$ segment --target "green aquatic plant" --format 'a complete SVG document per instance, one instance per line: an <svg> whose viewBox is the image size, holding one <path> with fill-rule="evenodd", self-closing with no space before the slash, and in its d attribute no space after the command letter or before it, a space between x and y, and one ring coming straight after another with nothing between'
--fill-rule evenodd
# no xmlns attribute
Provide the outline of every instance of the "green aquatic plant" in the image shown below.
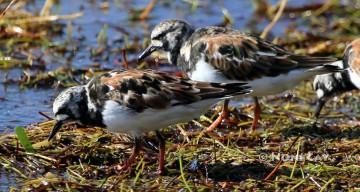
<svg viewBox="0 0 360 192"><path fill-rule="evenodd" d="M34 153L35 151L25 132L23 127L18 126L16 127L15 128L15 132L20 143L24 148L26 152Z"/></svg>

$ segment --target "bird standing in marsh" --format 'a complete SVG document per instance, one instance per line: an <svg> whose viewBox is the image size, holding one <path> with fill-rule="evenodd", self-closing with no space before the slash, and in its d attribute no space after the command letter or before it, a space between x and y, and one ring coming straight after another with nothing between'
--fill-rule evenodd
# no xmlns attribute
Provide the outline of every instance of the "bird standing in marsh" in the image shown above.
<svg viewBox="0 0 360 192"><path fill-rule="evenodd" d="M151 131L156 131L156 135L159 142L159 166L158 170L161 175L164 171L165 151L165 142L159 131L159 129L181 122L185 122L200 116L203 113L212 105L222 99L231 97L233 95L243 95L251 92L250 87L243 83L211 83L194 81L173 76L167 74L162 72L150 71L129 70L127 71L112 71L93 78L85 85L81 85L69 88L58 95L53 104L53 111L55 115L56 123L49 136L49 140L53 138L63 124L72 121L77 121L83 124L93 126L104 127L113 132L119 132L129 134L135 138L135 144L132 153L121 170L128 170L140 151L142 143L142 134Z"/></svg>
<svg viewBox="0 0 360 192"><path fill-rule="evenodd" d="M158 50L167 52L169 63L177 66L188 75L190 79L199 81L228 83L231 82L248 82L254 91L250 95L256 97L277 94L294 87L302 81L319 74L324 74L341 70L338 66L330 64L338 59L327 57L313 57L298 55L292 53L274 44L263 39L245 34L237 30L221 27L212 26L196 29L185 21L179 20L166 20L155 26L151 33L151 41L149 46L140 54L138 59L141 60L148 56L153 52ZM224 102L223 112L219 116L207 130L211 131L219 125L228 115L228 105L229 101L227 98ZM254 116L252 126L252 132L256 129L260 115L260 106L257 99L255 99Z"/></svg>

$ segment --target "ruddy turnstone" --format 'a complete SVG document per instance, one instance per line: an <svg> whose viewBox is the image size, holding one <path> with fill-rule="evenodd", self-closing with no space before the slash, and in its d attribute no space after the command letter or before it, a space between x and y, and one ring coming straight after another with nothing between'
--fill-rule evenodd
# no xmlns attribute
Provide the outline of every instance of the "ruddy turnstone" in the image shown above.
<svg viewBox="0 0 360 192"><path fill-rule="evenodd" d="M188 121L197 117L208 109L212 105L222 99L227 98L233 95L241 95L250 93L250 87L243 83L211 83L194 81L169 75L163 72L149 71L130 70L126 71L112 71L93 78L86 85L82 85L69 88L58 95L53 104L53 111L55 115L56 123L49 136L49 140L52 139L64 123L71 121L78 121L83 124L104 127L113 132L120 132L129 134L135 137L135 145L132 153L122 169L127 170L135 159L141 147L141 137L144 132L152 131L156 131L156 135L159 142L159 172L162 173L164 169L164 161L165 143L158 130L166 127L172 124Z"/></svg>
<svg viewBox="0 0 360 192"><path fill-rule="evenodd" d="M185 21L177 20L166 20L155 26L151 33L151 41L149 46L139 55L138 59L141 60L148 56L154 51L159 50L167 52L169 62L177 66L193 80L208 82L248 82L254 91L250 94L255 97L254 120L253 118L252 130L255 130L259 117L260 107L256 97L276 94L292 88L302 81L310 78L318 74L323 74L340 70L337 66L330 65L329 63L336 61L336 58L324 57L313 57L296 55L261 38L247 35L237 30L221 27L212 26L195 29ZM227 115L227 107L229 100L225 100L222 115L221 114L207 130L212 131Z"/></svg>
<svg viewBox="0 0 360 192"><path fill-rule="evenodd" d="M336 95L342 94L342 93L356 89L360 89L360 38L358 38L347 45L347 46L344 52L343 61L339 61L337 64L342 68L347 68L349 69L342 72L338 72L329 74L319 75L316 76L313 83L313 87L316 92L318 98L316 104L315 114L316 120L319 116L321 111L327 100Z"/></svg>

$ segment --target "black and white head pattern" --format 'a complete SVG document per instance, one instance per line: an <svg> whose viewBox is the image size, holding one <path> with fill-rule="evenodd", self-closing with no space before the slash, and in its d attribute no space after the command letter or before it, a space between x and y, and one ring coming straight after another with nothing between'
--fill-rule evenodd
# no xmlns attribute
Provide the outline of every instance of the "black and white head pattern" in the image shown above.
<svg viewBox="0 0 360 192"><path fill-rule="evenodd" d="M192 26L187 23L187 22L179 20L166 20L157 25L153 30L151 34L151 43L153 46L157 46L161 47L165 51L171 51L176 48L180 48L181 45L184 40L190 36L193 31L193 30Z"/></svg>
<svg viewBox="0 0 360 192"><path fill-rule="evenodd" d="M76 119L80 118L81 114L81 111L85 109L82 108L87 108L87 107L86 103L84 103L86 96L85 86L76 86L67 89L60 93L56 98L53 104L53 112L55 115L55 119L59 121L61 121L67 119Z"/></svg>

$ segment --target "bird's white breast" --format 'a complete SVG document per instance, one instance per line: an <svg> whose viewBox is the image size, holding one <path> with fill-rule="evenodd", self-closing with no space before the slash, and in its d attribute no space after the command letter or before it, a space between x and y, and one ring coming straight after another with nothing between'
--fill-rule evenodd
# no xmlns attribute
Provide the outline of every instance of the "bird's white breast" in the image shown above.
<svg viewBox="0 0 360 192"><path fill-rule="evenodd" d="M358 74L351 69L349 69L349 74L351 82L359 89L360 89L360 78L359 74Z"/></svg>
<svg viewBox="0 0 360 192"><path fill-rule="evenodd" d="M141 112L136 112L130 109L120 105L119 103L110 100L105 102L104 109L102 113L104 123L109 130L115 132L120 132L129 134L133 136L139 136L145 132L157 130L163 128L165 128L170 125L191 120L198 117L208 109L211 105L216 103L220 99L208 99L189 104L183 105L172 106L165 109L152 109L148 108Z"/></svg>
<svg viewBox="0 0 360 192"><path fill-rule="evenodd" d="M273 77L267 77L269 76L264 77L251 81L249 81L249 85L254 89L253 93L250 95L257 96L264 96L276 94L281 93L285 91L293 88L298 85L301 81L308 79L315 75L311 71L302 69L297 69L299 70L295 70L288 72L290 73L283 74Z"/></svg>
<svg viewBox="0 0 360 192"><path fill-rule="evenodd" d="M202 58L197 62L195 66L195 70L188 74L190 79L197 81L210 82L220 83L224 83L239 82L239 81L234 80L230 80L225 77L222 73L222 72L216 69Z"/></svg>
<svg viewBox="0 0 360 192"><path fill-rule="evenodd" d="M255 80L247 81L253 90L253 92L249 95L254 96L263 96L277 94L285 91L294 87L302 81L310 78L318 73L317 71L313 71L308 69L296 69L298 70L293 70L287 73L272 77L268 76L264 76ZM190 79L198 81L211 82L224 83L245 82L243 81L231 80L226 77L222 72L216 69L211 65L207 63L204 59L200 59L196 64L195 70L188 74Z"/></svg>

